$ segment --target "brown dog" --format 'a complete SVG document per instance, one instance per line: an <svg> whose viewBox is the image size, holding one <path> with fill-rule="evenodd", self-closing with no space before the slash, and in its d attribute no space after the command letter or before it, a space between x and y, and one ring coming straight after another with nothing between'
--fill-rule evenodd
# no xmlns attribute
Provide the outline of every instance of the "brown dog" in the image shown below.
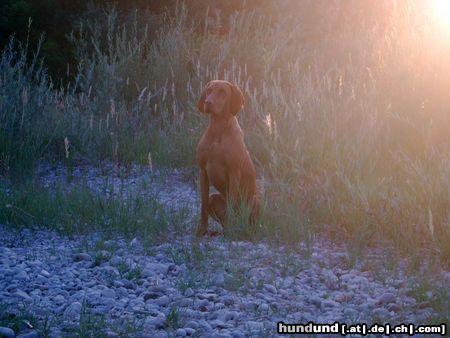
<svg viewBox="0 0 450 338"><path fill-rule="evenodd" d="M207 84L198 102L198 109L202 112L209 115L209 126L199 142L197 149L197 157L200 168L201 214L201 220L196 234L203 237L208 231L208 216L212 217L224 226L226 221L227 200L231 205L235 210L243 200L252 210L251 218L256 217L259 207L259 199L256 187L256 175L254 166L245 145L242 131L235 116L242 108L244 101L243 95L239 88L227 81L215 80ZM220 193L209 196L209 187L211 183Z"/></svg>

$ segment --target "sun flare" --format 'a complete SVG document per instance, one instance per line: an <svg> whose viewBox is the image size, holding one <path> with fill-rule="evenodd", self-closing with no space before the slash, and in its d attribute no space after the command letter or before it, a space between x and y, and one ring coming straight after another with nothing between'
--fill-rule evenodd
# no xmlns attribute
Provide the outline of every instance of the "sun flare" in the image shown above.
<svg viewBox="0 0 450 338"><path fill-rule="evenodd" d="M429 0L431 8L432 19L443 29L449 32L450 34L450 0Z"/></svg>

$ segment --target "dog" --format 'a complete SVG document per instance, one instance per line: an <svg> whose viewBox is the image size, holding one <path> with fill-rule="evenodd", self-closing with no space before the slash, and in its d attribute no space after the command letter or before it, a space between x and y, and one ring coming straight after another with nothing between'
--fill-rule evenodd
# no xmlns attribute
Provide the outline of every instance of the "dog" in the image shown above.
<svg viewBox="0 0 450 338"><path fill-rule="evenodd" d="M244 142L243 133L236 117L237 113L241 110L244 104L244 98L240 89L232 83L222 80L213 80L206 85L197 104L199 111L209 116L209 125L199 142L197 148L197 160L200 168L199 179L201 195L201 214L200 223L196 232L197 237L202 237L208 233L208 217L210 216L221 224L223 229L225 228L228 203L235 211L244 201L251 211L250 217L253 222L258 215L260 203L256 185L256 173L254 165ZM209 195L209 189L210 185L214 186L219 193Z"/></svg>

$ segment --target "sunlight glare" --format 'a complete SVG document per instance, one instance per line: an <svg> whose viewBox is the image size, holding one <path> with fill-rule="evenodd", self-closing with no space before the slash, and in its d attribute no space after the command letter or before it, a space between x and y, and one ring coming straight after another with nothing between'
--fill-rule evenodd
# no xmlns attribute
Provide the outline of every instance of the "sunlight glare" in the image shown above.
<svg viewBox="0 0 450 338"><path fill-rule="evenodd" d="M442 29L449 33L450 33L450 0L428 0L430 1L431 11L433 18L440 27L440 29Z"/></svg>

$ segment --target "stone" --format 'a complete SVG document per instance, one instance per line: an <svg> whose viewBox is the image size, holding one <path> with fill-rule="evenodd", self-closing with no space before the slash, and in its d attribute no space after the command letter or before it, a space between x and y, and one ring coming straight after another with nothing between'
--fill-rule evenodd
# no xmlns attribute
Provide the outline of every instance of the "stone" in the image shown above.
<svg viewBox="0 0 450 338"><path fill-rule="evenodd" d="M156 300L155 299L155 303L159 305L160 306L165 307L169 305L170 301L169 297L168 297L164 295L164 296L161 297Z"/></svg>
<svg viewBox="0 0 450 338"><path fill-rule="evenodd" d="M275 288L276 287L270 284L264 284L264 289L271 293L276 294L277 294L277 289Z"/></svg>
<svg viewBox="0 0 450 338"><path fill-rule="evenodd" d="M148 292L143 294L144 301L156 299L162 296L163 295L162 293L152 292Z"/></svg>
<svg viewBox="0 0 450 338"><path fill-rule="evenodd" d="M181 337L185 337L187 334L186 330L182 328L180 328L175 331L176 336Z"/></svg>
<svg viewBox="0 0 450 338"><path fill-rule="evenodd" d="M224 285L225 281L225 277L222 271L221 273L219 273L214 277L212 282L214 286L222 287Z"/></svg>
<svg viewBox="0 0 450 338"><path fill-rule="evenodd" d="M7 327L4 327L0 326L0 337L10 338L14 338L15 336L15 332L11 329Z"/></svg>
<svg viewBox="0 0 450 338"><path fill-rule="evenodd" d="M65 310L63 314L63 316L65 319L72 320L79 320L80 318L81 310L82 306L81 303L77 302L74 302L68 306Z"/></svg>
<svg viewBox="0 0 450 338"><path fill-rule="evenodd" d="M143 269L140 274L142 278L147 278L156 277L157 274L154 269L148 268L147 267Z"/></svg>
<svg viewBox="0 0 450 338"><path fill-rule="evenodd" d="M235 303L235 299L231 296L224 296L221 298L223 302L226 306L230 306L234 304Z"/></svg>
<svg viewBox="0 0 450 338"><path fill-rule="evenodd" d="M136 237L132 240L131 240L130 244L131 248L138 250L142 249L142 245L139 240Z"/></svg>
<svg viewBox="0 0 450 338"><path fill-rule="evenodd" d="M214 328L219 329L224 329L229 328L232 326L228 324L227 324L222 321L218 319L217 319L210 321L210 325Z"/></svg>
<svg viewBox="0 0 450 338"><path fill-rule="evenodd" d="M199 293L197 297L202 300L214 301L217 297L218 296L214 293L201 293L200 295Z"/></svg>
<svg viewBox="0 0 450 338"><path fill-rule="evenodd" d="M208 332L212 331L212 328L210 324L204 320L201 320L199 323L199 329L203 330L204 332Z"/></svg>
<svg viewBox="0 0 450 338"><path fill-rule="evenodd" d="M193 290L191 289L193 288L187 288L184 293L184 296L187 297L191 297L195 294Z"/></svg>
<svg viewBox="0 0 450 338"><path fill-rule="evenodd" d="M51 276L49 272L47 270L43 269L38 273L42 276L48 278Z"/></svg>
<svg viewBox="0 0 450 338"><path fill-rule="evenodd" d="M144 270L146 270L150 273L151 272L153 272L153 276L155 273L159 273L164 275L167 274L172 264L156 263L147 263Z"/></svg>
<svg viewBox="0 0 450 338"><path fill-rule="evenodd" d="M197 330L199 328L199 324L195 321L189 321L183 326L186 328L191 328L195 330Z"/></svg>
<svg viewBox="0 0 450 338"><path fill-rule="evenodd" d="M19 297L23 299L28 301L32 300L30 296L25 292L19 289L14 293L14 294Z"/></svg>
<svg viewBox="0 0 450 338"><path fill-rule="evenodd" d="M379 307L381 308L375 308L372 312L373 317L375 317L383 319L388 318L390 316L390 312L387 309L383 308Z"/></svg>
<svg viewBox="0 0 450 338"><path fill-rule="evenodd" d="M90 261L92 259L90 255L86 253L77 253L72 256L72 260L75 262L86 261Z"/></svg>
<svg viewBox="0 0 450 338"><path fill-rule="evenodd" d="M63 296L59 294L60 295L58 295L54 297L53 296L53 300L57 305L61 305L64 304L66 302L66 298L63 297L65 296Z"/></svg>
<svg viewBox="0 0 450 338"><path fill-rule="evenodd" d="M309 302L320 308L322 305L322 299L320 297L316 296L312 295L314 296L309 297Z"/></svg>
<svg viewBox="0 0 450 338"><path fill-rule="evenodd" d="M103 290L101 292L101 296L107 298L115 299L116 297L116 292L112 289L108 289L110 288Z"/></svg>
<svg viewBox="0 0 450 338"><path fill-rule="evenodd" d="M244 333L238 330L235 330L231 332L231 336L234 338L244 338L247 336L245 335L244 334Z"/></svg>
<svg viewBox="0 0 450 338"><path fill-rule="evenodd" d="M25 273L27 272L22 270L18 272L17 272L15 276L13 277L16 279L22 281L29 281L30 279L27 273Z"/></svg>
<svg viewBox="0 0 450 338"><path fill-rule="evenodd" d="M145 324L147 327L147 325L155 327L157 329L164 329L166 326L166 317L163 313L159 313L156 317L149 317L145 320Z"/></svg>
<svg viewBox="0 0 450 338"><path fill-rule="evenodd" d="M389 292L387 292L383 294L376 299L376 304L384 304L393 303L396 301L396 297L393 293Z"/></svg>
<svg viewBox="0 0 450 338"><path fill-rule="evenodd" d="M39 333L40 332L35 331L32 331L16 336L16 338L39 338L41 337Z"/></svg>
<svg viewBox="0 0 450 338"><path fill-rule="evenodd" d="M197 331L195 329L191 328L187 327L189 328L184 328L184 329L186 333L186 335L190 336L195 335L193 334Z"/></svg>
<svg viewBox="0 0 450 338"><path fill-rule="evenodd" d="M339 306L339 303L336 302L331 300L325 300L321 302L321 307L324 308L330 308Z"/></svg>
<svg viewBox="0 0 450 338"><path fill-rule="evenodd" d="M224 315L224 320L227 321L237 320L239 317L239 313L236 311L227 311Z"/></svg>
<svg viewBox="0 0 450 338"><path fill-rule="evenodd" d="M322 274L324 281L325 284L329 289L333 290L335 290L339 289L339 281L338 277L334 274L332 270L328 269L322 269Z"/></svg>
<svg viewBox="0 0 450 338"><path fill-rule="evenodd" d="M249 321L246 323L246 327L253 333L257 333L262 332L263 328L263 324L260 322L253 321Z"/></svg>

